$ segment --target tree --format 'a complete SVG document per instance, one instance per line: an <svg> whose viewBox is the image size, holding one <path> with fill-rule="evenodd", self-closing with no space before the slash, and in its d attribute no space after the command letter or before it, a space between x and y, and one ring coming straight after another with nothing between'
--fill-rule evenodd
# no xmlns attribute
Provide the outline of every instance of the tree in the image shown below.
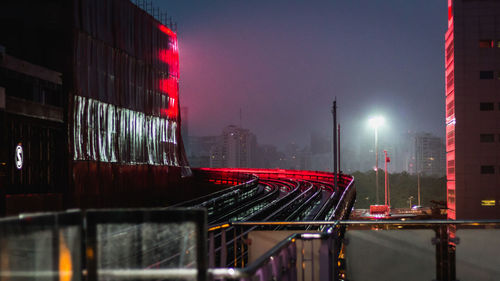
<svg viewBox="0 0 500 281"><path fill-rule="evenodd" d="M417 179L417 175L411 175L406 172L389 174L389 180L391 203L392 208L409 208L408 198L413 195L412 205L416 205L418 196ZM367 209L371 205L376 204L375 171L360 172L358 171L351 174L354 176L357 193L355 208L362 209ZM425 176L421 176L421 206L432 206L431 201L441 201L446 200L446 177ZM379 179L379 192L380 204L384 204L384 178L382 175ZM383 174L383 170L381 168L378 175Z"/></svg>

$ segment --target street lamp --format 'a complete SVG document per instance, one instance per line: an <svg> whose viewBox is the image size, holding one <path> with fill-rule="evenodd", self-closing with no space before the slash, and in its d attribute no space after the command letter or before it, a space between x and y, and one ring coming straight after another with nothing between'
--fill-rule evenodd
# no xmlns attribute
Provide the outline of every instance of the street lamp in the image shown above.
<svg viewBox="0 0 500 281"><path fill-rule="evenodd" d="M379 127L384 124L385 120L384 118L380 116L376 116L369 119L369 123L372 128L374 128L375 132L375 146L376 162L375 166L376 178L376 204L379 204L379 192L378 171L378 127Z"/></svg>

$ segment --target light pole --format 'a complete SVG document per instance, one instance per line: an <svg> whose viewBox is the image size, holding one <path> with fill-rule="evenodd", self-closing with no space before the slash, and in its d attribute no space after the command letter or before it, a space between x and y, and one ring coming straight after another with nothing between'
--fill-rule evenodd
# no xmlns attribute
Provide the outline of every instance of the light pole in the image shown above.
<svg viewBox="0 0 500 281"><path fill-rule="evenodd" d="M420 198L421 200L420 193L420 172L418 172L417 175L417 181L418 197L418 206L421 206L421 203Z"/></svg>
<svg viewBox="0 0 500 281"><path fill-rule="evenodd" d="M375 149L376 161L375 165L376 179L376 203L378 206L379 202L379 192L378 171L378 127L382 125L383 125L384 121L385 121L383 117L379 116L368 119L369 120L369 124L374 128L375 132Z"/></svg>
<svg viewBox="0 0 500 281"><path fill-rule="evenodd" d="M385 205L388 206L390 205L389 201L389 197L388 180L388 169L387 165L390 161L386 150L384 150L385 159L384 163L385 161Z"/></svg>

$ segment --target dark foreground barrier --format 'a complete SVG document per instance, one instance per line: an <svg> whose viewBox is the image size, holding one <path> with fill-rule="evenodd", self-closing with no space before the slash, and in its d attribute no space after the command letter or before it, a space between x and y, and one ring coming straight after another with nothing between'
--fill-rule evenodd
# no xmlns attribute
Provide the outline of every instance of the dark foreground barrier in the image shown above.
<svg viewBox="0 0 500 281"><path fill-rule="evenodd" d="M0 220L0 280L82 280L82 267L83 263L82 256L82 214L78 211L70 211L63 213L52 213L36 214L4 219Z"/></svg>
<svg viewBox="0 0 500 281"><path fill-rule="evenodd" d="M113 280L136 279L137 272L141 273L148 272L153 275L161 273L162 279L206 280L206 214L204 210L168 209L119 209L115 210L91 210L83 212L77 210L60 213L33 214L0 220L0 280Z"/></svg>
<svg viewBox="0 0 500 281"><path fill-rule="evenodd" d="M207 260L214 260L215 248L222 245L210 245L211 250L207 252L207 237L206 214L204 210L188 209L129 209L125 210L74 211L26 215L0 220L0 280L239 280L243 281L300 280L496 280L500 273L500 242L498 238L500 227L500 220L478 221L320 221L282 222L234 222L212 227L208 233L231 227L241 234L246 229L274 225L311 225L323 230L299 233L276 231L253 231L243 239L232 239L232 250L247 253L239 258L235 253L233 268L207 268ZM225 251L222 255L229 255L229 251Z"/></svg>

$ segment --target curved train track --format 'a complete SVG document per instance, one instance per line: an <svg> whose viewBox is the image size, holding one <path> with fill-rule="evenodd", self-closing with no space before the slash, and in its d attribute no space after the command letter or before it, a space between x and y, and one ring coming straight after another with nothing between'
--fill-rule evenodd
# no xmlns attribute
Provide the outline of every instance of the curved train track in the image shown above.
<svg viewBox="0 0 500 281"><path fill-rule="evenodd" d="M232 221L314 221L332 219L343 219L340 215L333 212L339 207L339 201L349 187L354 191L352 176L340 174L337 179L337 185L335 185L334 173L305 171L261 169L213 169L203 168L193 170L199 176L211 182L230 187L203 197L175 205L175 207L206 208L209 226ZM285 225L274 229L286 229Z"/></svg>

